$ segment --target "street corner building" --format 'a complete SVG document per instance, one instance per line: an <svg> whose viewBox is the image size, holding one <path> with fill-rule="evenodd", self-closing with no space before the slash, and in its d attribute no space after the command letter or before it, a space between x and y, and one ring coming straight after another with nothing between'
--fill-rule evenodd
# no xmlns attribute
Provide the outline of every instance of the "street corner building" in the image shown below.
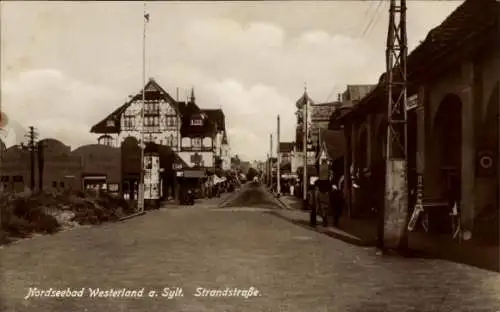
<svg viewBox="0 0 500 312"><path fill-rule="evenodd" d="M179 199L182 186L194 187L202 195L205 181L216 174L220 176L230 169L230 155L229 142L225 126L225 117L222 109L203 109L197 106L193 88L190 97L182 101L172 98L154 79L150 79L141 91L124 104L91 128L91 132L99 135L97 144L119 148L121 152L121 180L118 191L127 199L137 198L141 171L140 156L141 150L140 141L144 139L145 201L156 206L160 201L168 199ZM142 101L144 91L144 106Z"/></svg>
<svg viewBox="0 0 500 312"><path fill-rule="evenodd" d="M493 0L466 0L438 26L430 31L424 41L409 54L407 60L407 156L410 217L419 196L427 213L421 230L429 235L445 234L451 238L450 206L457 205L462 231L470 233L472 241L498 240L498 224L500 187L499 176L499 136L500 34L499 22L500 2ZM383 73L378 83L369 93L351 107L334 117L332 122L342 126L346 142L345 167L354 169L360 185L358 189L348 188L353 213L359 214L384 205L384 192L388 106L386 81L388 77Z"/></svg>

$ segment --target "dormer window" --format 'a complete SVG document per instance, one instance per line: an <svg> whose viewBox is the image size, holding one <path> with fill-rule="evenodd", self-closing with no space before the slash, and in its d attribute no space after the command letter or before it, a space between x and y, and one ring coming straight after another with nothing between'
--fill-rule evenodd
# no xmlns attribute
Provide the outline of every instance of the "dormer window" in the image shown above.
<svg viewBox="0 0 500 312"><path fill-rule="evenodd" d="M202 126L203 124L203 120L201 119L191 119L191 126Z"/></svg>
<svg viewBox="0 0 500 312"><path fill-rule="evenodd" d="M107 121L106 123L107 127L114 127L115 125L115 124L114 120L110 120L112 119L108 120Z"/></svg>

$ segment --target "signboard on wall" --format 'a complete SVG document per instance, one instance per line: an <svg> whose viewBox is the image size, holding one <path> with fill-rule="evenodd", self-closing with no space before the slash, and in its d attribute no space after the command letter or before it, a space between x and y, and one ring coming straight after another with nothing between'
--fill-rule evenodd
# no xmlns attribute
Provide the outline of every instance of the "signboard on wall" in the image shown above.
<svg viewBox="0 0 500 312"><path fill-rule="evenodd" d="M414 109L418 106L418 94L413 94L415 95L410 96L407 100L406 110L408 111Z"/></svg>

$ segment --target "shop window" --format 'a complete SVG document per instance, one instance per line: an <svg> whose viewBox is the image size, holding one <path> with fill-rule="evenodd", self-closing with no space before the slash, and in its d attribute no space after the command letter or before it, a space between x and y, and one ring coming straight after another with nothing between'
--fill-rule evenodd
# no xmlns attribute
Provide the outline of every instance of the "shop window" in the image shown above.
<svg viewBox="0 0 500 312"><path fill-rule="evenodd" d="M0 178L0 182L9 182L9 176L1 176Z"/></svg>

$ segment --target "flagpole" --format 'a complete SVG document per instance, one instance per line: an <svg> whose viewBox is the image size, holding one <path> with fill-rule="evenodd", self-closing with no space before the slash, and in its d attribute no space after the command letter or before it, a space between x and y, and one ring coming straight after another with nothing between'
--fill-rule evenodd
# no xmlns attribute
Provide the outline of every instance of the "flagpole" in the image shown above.
<svg viewBox="0 0 500 312"><path fill-rule="evenodd" d="M144 195L145 191L144 182L144 172L145 144L144 140L145 134L145 126L144 117L145 105L145 101L146 69L146 32L147 24L149 20L149 16L146 11L146 2L144 2L143 16L144 16L143 32L142 61L142 93L141 116L141 151L140 160L141 164L139 189L138 208L139 212L144 212Z"/></svg>

